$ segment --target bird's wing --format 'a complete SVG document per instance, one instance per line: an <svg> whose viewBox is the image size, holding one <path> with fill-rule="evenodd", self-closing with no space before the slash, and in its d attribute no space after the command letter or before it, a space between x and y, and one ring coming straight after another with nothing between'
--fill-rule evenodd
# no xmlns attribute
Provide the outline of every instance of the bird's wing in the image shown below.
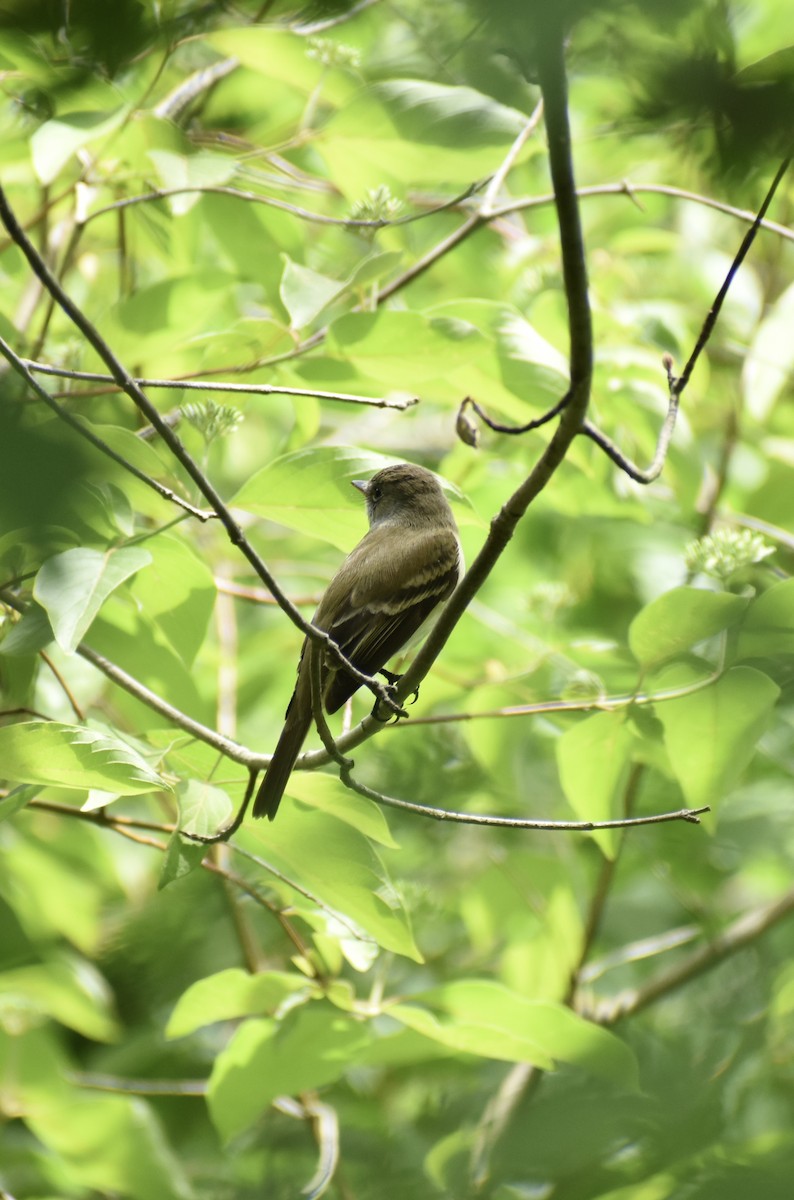
<svg viewBox="0 0 794 1200"><path fill-rule="evenodd" d="M379 551L376 537L365 547L366 538L357 549L367 553L368 563L364 585L349 586L346 581L349 572L340 572L338 587L347 589L347 596L340 600L340 592L334 599L335 619L327 630L345 655L361 671L373 676L409 641L437 606L451 594L458 581L461 563L459 545L454 531L446 529L426 534L408 530L399 552L395 555L393 541L387 557L378 562ZM361 685L343 671L331 671L326 691L326 708L334 713ZM351 561L350 578L361 577ZM323 616L319 611L318 624Z"/></svg>

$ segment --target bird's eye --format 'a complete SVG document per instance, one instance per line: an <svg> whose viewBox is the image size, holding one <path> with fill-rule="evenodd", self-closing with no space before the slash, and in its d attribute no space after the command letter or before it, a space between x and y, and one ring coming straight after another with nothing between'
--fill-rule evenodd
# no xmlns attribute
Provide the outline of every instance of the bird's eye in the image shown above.
<svg viewBox="0 0 794 1200"><path fill-rule="evenodd" d="M373 502L379 501L382 495L382 489L379 485L375 485L370 492L370 497Z"/></svg>

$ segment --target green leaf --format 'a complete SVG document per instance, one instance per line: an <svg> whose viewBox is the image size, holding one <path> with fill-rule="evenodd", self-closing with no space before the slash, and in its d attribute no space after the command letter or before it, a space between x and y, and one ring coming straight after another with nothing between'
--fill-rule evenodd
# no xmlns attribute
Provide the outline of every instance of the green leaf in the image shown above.
<svg viewBox="0 0 794 1200"><path fill-rule="evenodd" d="M521 132L526 120L525 114L500 104L489 97L468 87L454 87L423 80L400 79L389 81L377 86L375 91L383 100L401 136L408 140L460 150L486 146L499 146L511 141Z"/></svg>
<svg viewBox="0 0 794 1200"><path fill-rule="evenodd" d="M55 722L33 721L0 728L0 759L5 777L18 782L40 784L79 790L94 788L118 795L142 794L169 787L146 761L123 741L81 726L73 726Z"/></svg>
<svg viewBox="0 0 794 1200"><path fill-rule="evenodd" d="M736 657L740 659L759 658L777 658L782 655L794 655L794 579L788 579L774 585L750 603L740 628L737 642Z"/></svg>
<svg viewBox="0 0 794 1200"><path fill-rule="evenodd" d="M166 1028L166 1036L170 1038L183 1037L202 1027L218 1022L245 1016L272 1014L286 1001L296 997L307 997L317 994L317 986L300 974L281 971L265 971L252 975L240 968L230 968L200 980L185 991L175 1006Z"/></svg>
<svg viewBox="0 0 794 1200"><path fill-rule="evenodd" d="M152 563L147 570L138 574L130 585L130 591L167 637L169 643L187 666L192 664L204 640L214 609L217 593L212 572L191 546L184 541L168 534L162 534L146 543Z"/></svg>
<svg viewBox="0 0 794 1200"><path fill-rule="evenodd" d="M352 448L334 446L298 451L275 459L248 479L231 502L234 506L329 542L343 550L349 551L366 530L366 514L364 506L350 485L353 479L367 476L396 460Z"/></svg>
<svg viewBox="0 0 794 1200"><path fill-rule="evenodd" d="M280 1094L294 1095L324 1086L340 1078L356 1061L356 1057L372 1040L367 1024L345 1016L327 1002L317 1002L294 1011L281 1023L271 1020L250 1020L242 1025L224 1051L216 1058L209 1083L207 1099L212 1120L226 1141L249 1128Z"/></svg>
<svg viewBox="0 0 794 1200"><path fill-rule="evenodd" d="M450 370L457 370L483 355L487 349L487 341L474 326L462 320L445 317L429 318L418 313L382 309L375 313L353 313L339 318L330 325L327 341L328 352L348 360L367 378L379 381L390 389L414 391Z"/></svg>
<svg viewBox="0 0 794 1200"><path fill-rule="evenodd" d="M571 1062L596 1075L629 1088L637 1087L637 1067L633 1054L623 1042L599 1026L585 1020L563 1005L530 1000L496 982L469 979L456 981L415 997L423 1007L413 1003L388 1006L387 1013L411 1028L456 1050L508 1061L529 1062L550 1070L556 1062Z"/></svg>
<svg viewBox="0 0 794 1200"><path fill-rule="evenodd" d="M224 55L233 56L250 69L261 73L269 79L275 79L293 89L298 89L307 95L318 85L324 73L321 64L307 54L309 47L306 39L293 33L263 26L257 27L249 24L241 28L216 30L205 41Z"/></svg>
<svg viewBox="0 0 794 1200"><path fill-rule="evenodd" d="M710 591L687 586L674 589L656 598L635 617L629 629L629 644L632 652L646 670L689 650L693 647L738 623L750 603L747 598L723 592Z"/></svg>
<svg viewBox="0 0 794 1200"><path fill-rule="evenodd" d="M203 860L207 851L207 846L183 837L177 830L169 840L163 861L157 887L159 891L198 868Z"/></svg>
<svg viewBox="0 0 794 1200"><path fill-rule="evenodd" d="M38 571L33 591L34 597L46 611L57 642L66 653L73 653L109 595L128 578L151 562L151 553L140 547L131 547L103 552L81 547L65 551L47 560Z"/></svg>
<svg viewBox="0 0 794 1200"><path fill-rule="evenodd" d="M108 1042L116 1040L119 1030L113 1011L112 994L104 979L87 961L64 958L46 963L23 967L0 973L0 1008L16 1003L51 1018L93 1040Z"/></svg>
<svg viewBox="0 0 794 1200"><path fill-rule="evenodd" d="M233 805L227 792L205 781L189 778L180 781L176 788L176 793L179 809L179 829L186 833L194 833L205 836L214 834L228 822L233 812Z"/></svg>
<svg viewBox="0 0 794 1200"><path fill-rule="evenodd" d="M153 149L148 152L164 189L193 188L223 185L233 177L236 167L233 159L205 150L190 154L179 154L169 150ZM168 198L174 216L183 215L200 199L200 192L189 193Z"/></svg>
<svg viewBox="0 0 794 1200"><path fill-rule="evenodd" d="M24 808L38 794L39 788L33 785L22 785L14 788L0 800L0 822L8 819Z"/></svg>
<svg viewBox="0 0 794 1200"><path fill-rule="evenodd" d="M564 733L557 743L557 758L561 784L568 800L579 818L588 821L604 821L625 815L621 803L631 761L631 755L636 743L626 723L625 712L596 713L580 721ZM619 830L592 830L592 835L607 857L614 858Z"/></svg>
<svg viewBox="0 0 794 1200"><path fill-rule="evenodd" d="M338 777L314 771L310 772L295 772L290 778L288 787L289 795L305 804L315 807L349 825L369 839L389 848L397 849L397 844L390 830L383 810L376 804L354 793L343 785Z"/></svg>
<svg viewBox="0 0 794 1200"><path fill-rule="evenodd" d="M53 641L53 632L46 612L33 601L0 643L0 654L12 656L23 656L34 655Z"/></svg>
<svg viewBox="0 0 794 1200"><path fill-rule="evenodd" d="M282 254L284 265L280 288L280 298L290 317L290 324L293 329L300 329L311 322L331 301L345 291L346 284L320 274L291 260L288 255Z"/></svg>
<svg viewBox="0 0 794 1200"><path fill-rule="evenodd" d="M179 1160L169 1147L162 1129L148 1106L140 1099L114 1095L96 1095L71 1088L68 1095L36 1105L27 1117L27 1123L36 1138L54 1155L62 1157L76 1180L90 1190L105 1194L116 1194L141 1200L194 1200L194 1194Z"/></svg>
<svg viewBox="0 0 794 1200"><path fill-rule="evenodd" d="M385 183L395 195L403 194L407 178L423 184L436 183L447 188L465 184L494 170L523 126L524 115L471 88L449 86L416 79L390 80L352 98L326 124L317 145L339 187L353 201ZM528 143L518 156L523 159L538 153L538 147Z"/></svg>
<svg viewBox="0 0 794 1200"><path fill-rule="evenodd" d="M340 936L353 936L418 961L423 961L412 935L409 916L380 859L368 841L354 829L332 816L290 801L282 804L277 821L272 824L261 822L251 823L245 831L246 843L260 855L264 866L271 865L324 906L340 922Z"/></svg>
<svg viewBox="0 0 794 1200"><path fill-rule="evenodd" d="M45 122L33 133L30 143L33 165L42 183L46 185L52 183L68 161L76 151L93 140L104 136L116 129L126 117L130 109L126 105L109 112L71 112Z"/></svg>
<svg viewBox="0 0 794 1200"><path fill-rule="evenodd" d="M672 768L689 804L695 806L716 804L728 790L735 786L754 754L758 740L766 727L780 690L769 677L752 668L740 666L731 669L711 686L689 695L655 705L655 713L663 725L665 743ZM659 681L661 687L682 687L698 682L697 671L683 665L665 672Z"/></svg>

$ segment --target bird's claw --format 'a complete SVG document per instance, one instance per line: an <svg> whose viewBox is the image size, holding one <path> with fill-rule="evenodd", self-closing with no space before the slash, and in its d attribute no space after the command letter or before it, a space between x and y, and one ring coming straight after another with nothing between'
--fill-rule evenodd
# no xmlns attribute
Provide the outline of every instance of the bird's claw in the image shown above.
<svg viewBox="0 0 794 1200"><path fill-rule="evenodd" d="M385 669L381 669L379 673L385 677L389 685L392 686L396 685L402 677L402 674L397 674ZM409 700L412 705L415 704L419 696L419 686L410 694Z"/></svg>

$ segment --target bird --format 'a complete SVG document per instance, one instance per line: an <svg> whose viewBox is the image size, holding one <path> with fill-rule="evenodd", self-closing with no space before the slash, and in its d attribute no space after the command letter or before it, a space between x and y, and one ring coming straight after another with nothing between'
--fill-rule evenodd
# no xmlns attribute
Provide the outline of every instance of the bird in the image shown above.
<svg viewBox="0 0 794 1200"><path fill-rule="evenodd" d="M454 516L434 473L412 463L401 463L380 469L368 480L350 481L364 495L370 529L342 563L327 588L312 618L312 625L328 633L347 659L360 671L371 676L382 671L390 682L397 679L383 668L403 648L423 634L431 616L453 592L463 571L463 559ZM306 637L302 647L294 692L286 711L284 727L254 801L253 817L274 819L292 771L312 722L312 664L315 654L321 654L320 677L323 705L329 714L336 712L361 685L357 679L338 665L331 651Z"/></svg>

